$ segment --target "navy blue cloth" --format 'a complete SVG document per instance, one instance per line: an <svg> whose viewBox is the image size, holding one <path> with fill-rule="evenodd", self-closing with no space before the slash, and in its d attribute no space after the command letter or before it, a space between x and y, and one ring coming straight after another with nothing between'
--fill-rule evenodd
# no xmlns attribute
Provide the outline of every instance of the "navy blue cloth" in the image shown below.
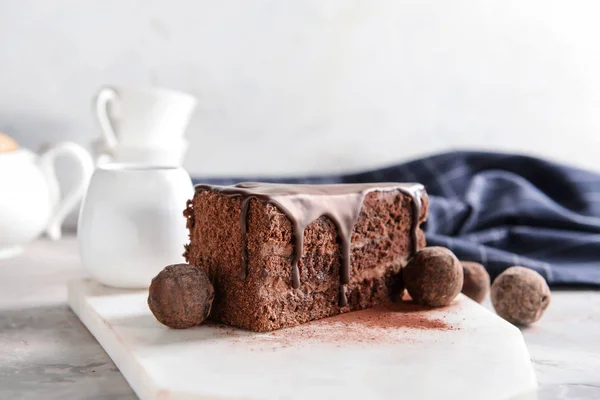
<svg viewBox="0 0 600 400"><path fill-rule="evenodd" d="M242 181L254 181L298 183L418 182L424 184L430 197L430 208L428 220L424 227L428 244L449 247L460 259L481 262L494 277L509 266L520 265L535 269L551 284L572 284L600 285L600 175L528 156L477 152L452 152L432 156L378 170L344 175L277 179L238 178L224 179L194 179L195 183L232 184Z"/></svg>

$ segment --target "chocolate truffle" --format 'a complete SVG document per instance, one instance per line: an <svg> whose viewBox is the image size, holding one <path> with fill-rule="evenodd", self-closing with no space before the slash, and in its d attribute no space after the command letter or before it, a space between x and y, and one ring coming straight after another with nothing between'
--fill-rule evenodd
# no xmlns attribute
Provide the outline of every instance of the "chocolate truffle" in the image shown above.
<svg viewBox="0 0 600 400"><path fill-rule="evenodd" d="M415 302L425 305L437 307L448 305L459 293L463 284L463 271L461 263L449 249L441 247L428 247L418 252L417 252L402 271L404 284L409 294Z"/></svg>
<svg viewBox="0 0 600 400"><path fill-rule="evenodd" d="M499 316L516 325L528 325L539 320L550 303L550 290L545 280L540 274L533 270L518 266L514 266L509 268L499 275L494 281L491 288L491 298L494 308Z"/></svg>
<svg viewBox="0 0 600 400"><path fill-rule="evenodd" d="M206 274L197 267L187 264L174 264L166 267L152 280L149 291L148 304L150 309L158 321L171 328L182 329L199 325L209 316L214 296L214 289Z"/></svg>
<svg viewBox="0 0 600 400"><path fill-rule="evenodd" d="M465 261L461 261L463 268L463 276L464 274L463 286L461 292L478 303L482 302L488 294L490 289L490 276L483 266L483 265L475 262Z"/></svg>

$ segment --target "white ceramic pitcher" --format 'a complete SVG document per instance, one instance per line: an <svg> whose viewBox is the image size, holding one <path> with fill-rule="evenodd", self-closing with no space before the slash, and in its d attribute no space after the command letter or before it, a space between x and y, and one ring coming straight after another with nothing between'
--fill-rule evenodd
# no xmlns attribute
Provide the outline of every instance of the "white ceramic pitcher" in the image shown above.
<svg viewBox="0 0 600 400"><path fill-rule="evenodd" d="M166 146L181 143L184 139L184 134L196 104L196 99L192 95L167 89L157 88L135 88L113 87L106 86L101 89L96 96L95 105L95 112L99 122L107 148L112 149L118 145L139 147Z"/></svg>
<svg viewBox="0 0 600 400"><path fill-rule="evenodd" d="M93 170L93 162L87 151L74 143L66 142L55 145L39 156L26 149L0 154L0 259L9 258L20 253L24 245L33 240L45 231L50 239L55 240L61 238L61 226L67 214L78 205L85 192L88 180ZM61 200L59 187L54 170L54 161L61 156L66 156L75 160L79 171L79 181Z"/></svg>
<svg viewBox="0 0 600 400"><path fill-rule="evenodd" d="M188 235L185 218L183 214L187 200L192 198L194 189L190 178L183 168L154 166L131 164L106 164L98 167L92 177L80 213L78 228L78 241L82 265L97 281L109 286L124 288L148 288L152 278L167 265L184 262L182 254Z"/></svg>

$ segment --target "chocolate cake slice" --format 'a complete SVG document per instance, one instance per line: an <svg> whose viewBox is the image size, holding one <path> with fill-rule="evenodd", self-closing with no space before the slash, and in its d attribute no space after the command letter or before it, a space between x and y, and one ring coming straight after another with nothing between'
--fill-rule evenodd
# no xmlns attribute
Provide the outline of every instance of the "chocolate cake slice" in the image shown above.
<svg viewBox="0 0 600 400"><path fill-rule="evenodd" d="M418 249L425 246L425 239L419 225L426 219L428 204L427 197L422 185L393 183L326 185L291 185L252 183L244 183L234 186L217 186L197 185L195 194L184 213L188 220L190 239L184 254L189 263L205 270L214 285L216 294L210 318L230 325L261 332L292 326L336 314L370 307L388 298L390 287L399 286L399 270Z"/></svg>

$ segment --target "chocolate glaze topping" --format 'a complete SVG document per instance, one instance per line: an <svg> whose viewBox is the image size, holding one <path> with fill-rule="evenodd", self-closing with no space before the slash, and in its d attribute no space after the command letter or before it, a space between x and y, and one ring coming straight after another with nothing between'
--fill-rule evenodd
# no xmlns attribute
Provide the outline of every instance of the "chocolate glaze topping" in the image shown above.
<svg viewBox="0 0 600 400"><path fill-rule="evenodd" d="M227 196L242 198L240 220L242 239L246 244L248 210L252 198L271 203L278 207L292 222L294 247L292 266L292 288L300 287L300 275L298 267L303 251L304 229L312 222L322 216L330 218L336 225L340 239L342 262L340 274L340 306L346 306L346 285L350 280L350 247L352 230L361 210L364 197L368 192L398 190L412 199L412 217L411 232L413 253L417 252L419 219L421 208L421 196L424 189L422 185L414 183L339 184L333 185L301 185L273 184L248 182L229 186L195 185L196 192L207 191L215 191ZM242 263L239 278L244 280L247 275L247 246L244 243L242 252Z"/></svg>

